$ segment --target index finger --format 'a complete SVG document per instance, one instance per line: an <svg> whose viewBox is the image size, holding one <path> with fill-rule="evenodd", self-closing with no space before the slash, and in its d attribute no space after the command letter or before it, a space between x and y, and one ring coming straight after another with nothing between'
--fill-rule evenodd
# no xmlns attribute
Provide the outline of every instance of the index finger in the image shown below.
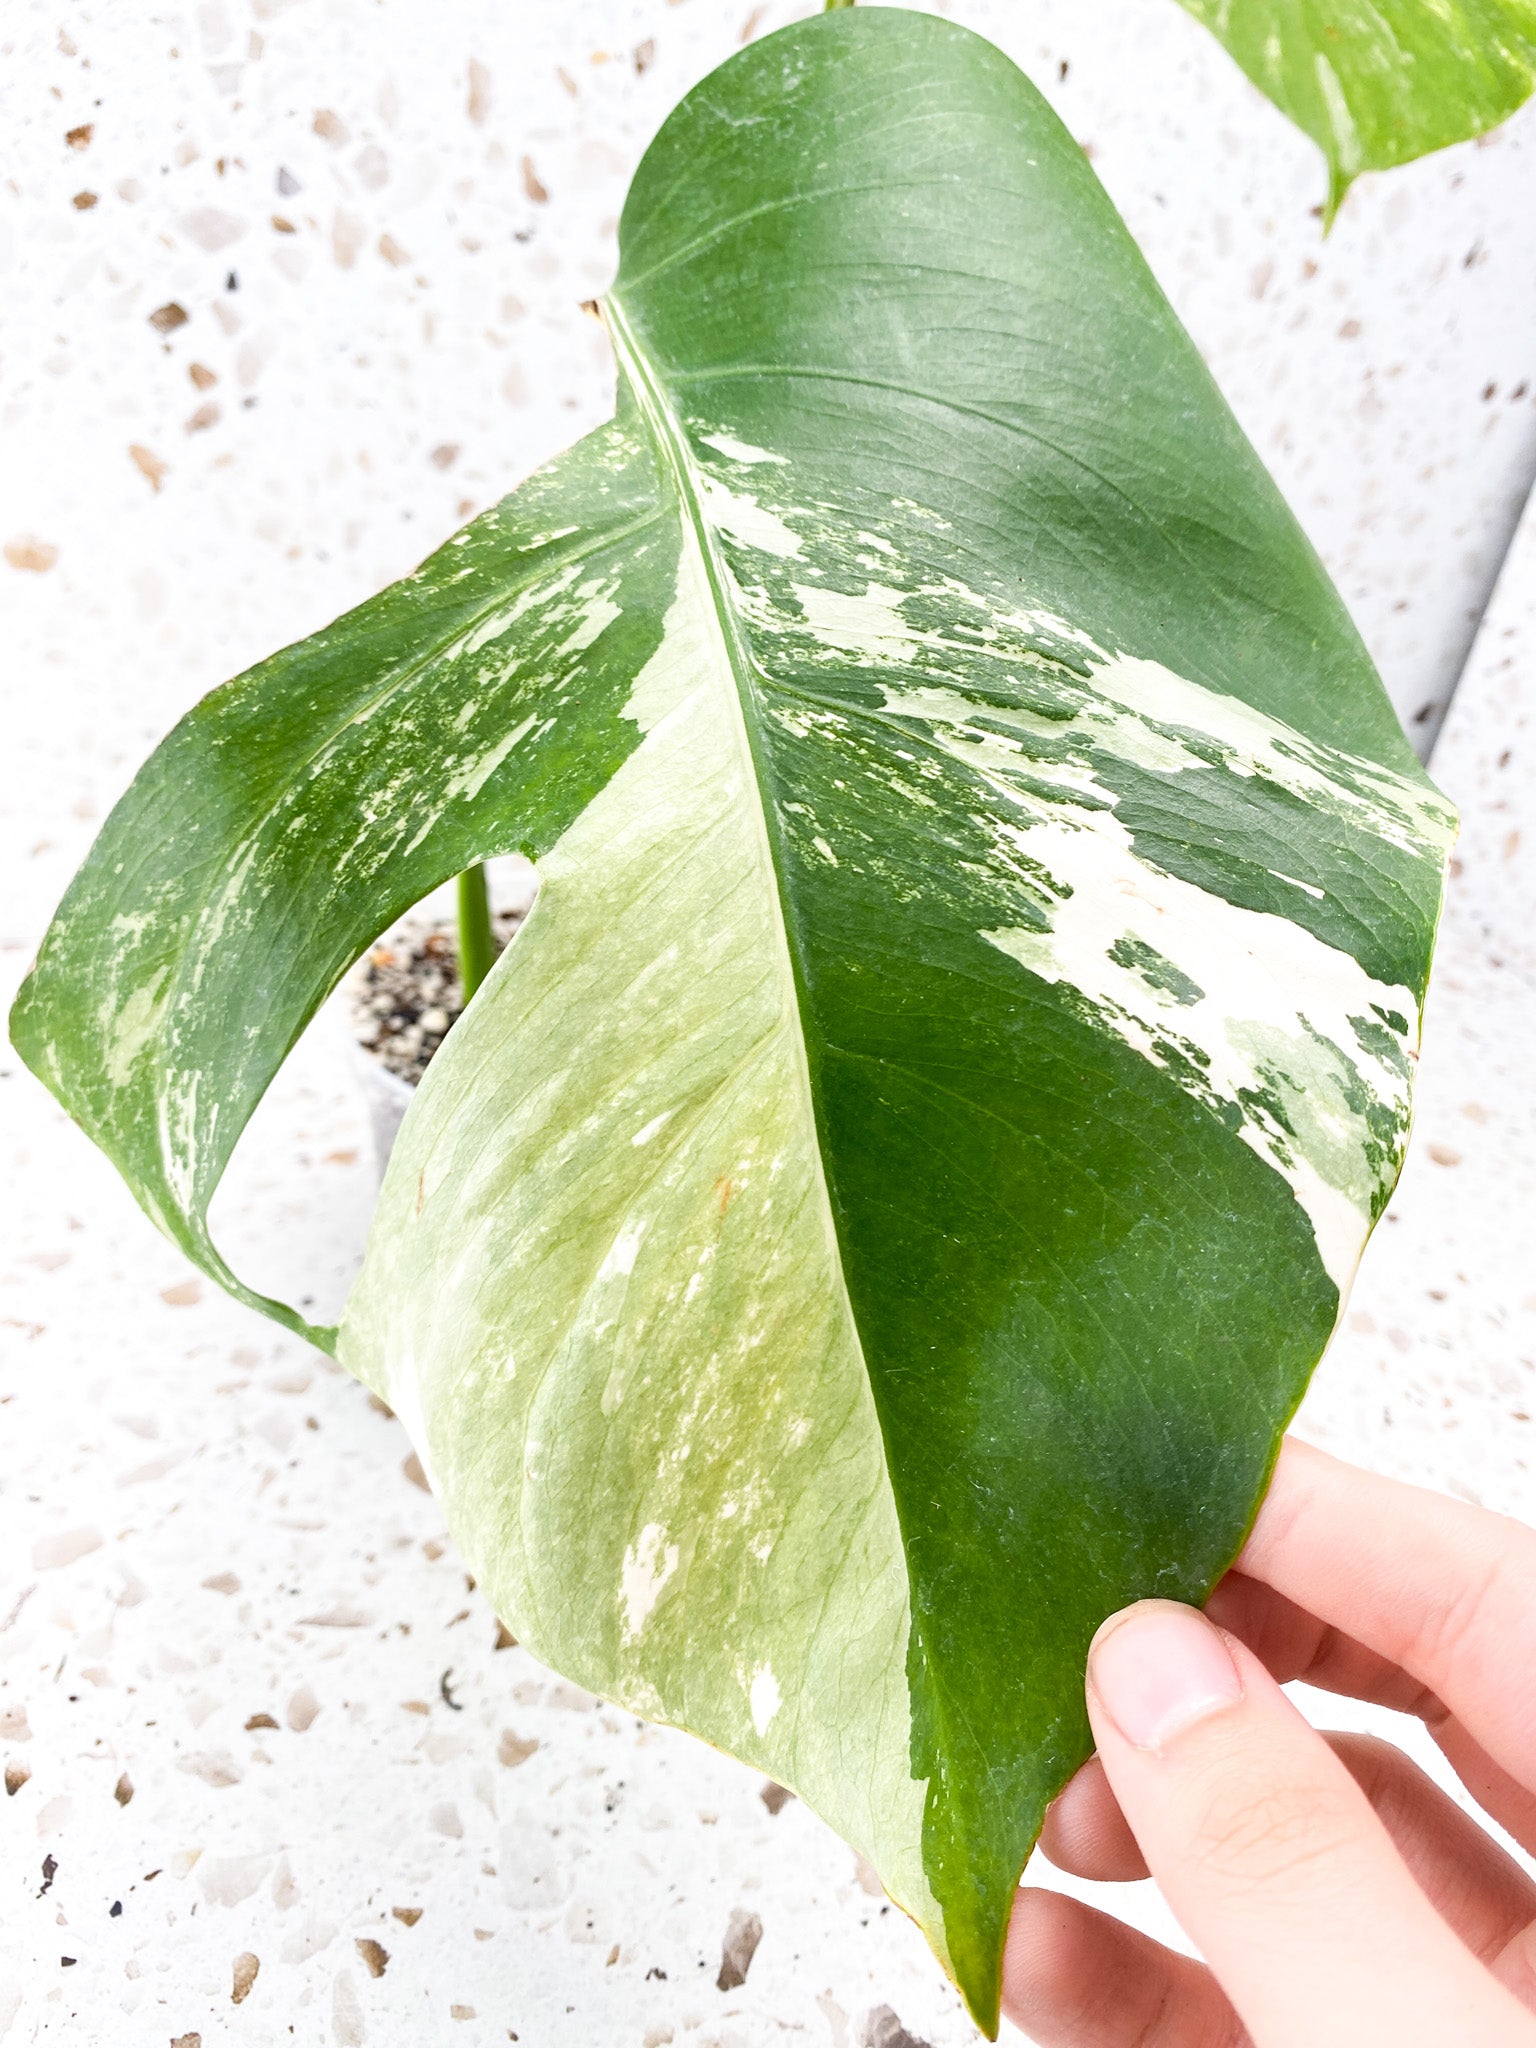
<svg viewBox="0 0 1536 2048"><path fill-rule="evenodd" d="M1270 1490L1236 1567L1407 1672L1431 1691L1489 1754L1528 1787L1536 1785L1536 1533L1516 1521L1357 1469L1293 1439L1286 1440Z"/></svg>

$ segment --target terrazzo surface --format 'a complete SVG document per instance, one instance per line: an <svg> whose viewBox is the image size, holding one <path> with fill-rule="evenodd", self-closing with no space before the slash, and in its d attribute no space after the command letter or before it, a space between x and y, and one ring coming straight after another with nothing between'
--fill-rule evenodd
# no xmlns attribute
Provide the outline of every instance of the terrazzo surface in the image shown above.
<svg viewBox="0 0 1536 2048"><path fill-rule="evenodd" d="M195 1279L7 1049L0 1056L0 1873L0 2038L151 2048L239 2043L754 2048L789 2037L827 2048L958 2047L976 2038L917 1938L837 1840L734 1763L591 1700L508 1646L457 1561L398 1424L339 1372ZM614 225L630 166L667 106L730 48L807 10L694 0L553 6L225 0L157 16L13 3L0 18L0 534L7 781L0 820L0 961L8 995L99 821L150 744L212 683L368 594L606 409L611 374L601 336L578 309L611 273ZM1521 243L1536 200L1536 129L1529 110L1494 139L1359 187L1326 243L1314 218L1322 167L1170 0L957 2L945 11L1005 42L1083 141L1347 596L1416 738L1433 734L1536 462L1536 274ZM1529 1516L1536 1514L1536 1279L1532 1279L1533 665L1536 661L1536 515L1526 517L1433 764L1467 818L1428 1019L1414 1152L1299 1426L1343 1455ZM336 1016L306 1036L243 1147L214 1219L237 1264L327 1311L356 1265L374 1188L367 1129ZM718 1990L723 1945L756 1917L763 1931L742 1984ZM1149 1886L1116 1901L1167 1934ZM1329 1701L1325 1719L1386 1727Z"/></svg>

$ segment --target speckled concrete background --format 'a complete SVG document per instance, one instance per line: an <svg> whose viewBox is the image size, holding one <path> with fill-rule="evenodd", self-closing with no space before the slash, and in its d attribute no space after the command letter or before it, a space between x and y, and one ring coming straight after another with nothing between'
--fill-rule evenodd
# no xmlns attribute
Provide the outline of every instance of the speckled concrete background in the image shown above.
<svg viewBox="0 0 1536 2048"><path fill-rule="evenodd" d="M770 1812L754 1777L677 1734L645 1730L506 1649L453 1555L397 1425L322 1361L202 1286L144 1222L108 1169L7 1054L1 1055L0 1450L0 2036L148 2048L203 2042L752 2048L792 2035L826 2048L914 2039L951 2048L975 2037L913 1934L801 1806ZM8 993L100 819L152 742L212 683L368 594L606 409L610 375L601 336L578 308L609 276L622 189L645 138L682 90L739 43L808 9L743 1L224 0L162 13L9 1L0 26L0 634L5 734L0 951ZM1358 189L1326 244L1318 234L1321 164L1169 0L956 0L945 11L1005 43L1083 140L1241 416L1341 583L1416 739L1437 726L1536 463L1536 120ZM1428 1030L1416 1151L1302 1423L1344 1454L1530 1515L1536 1402L1536 1282L1532 1278L1532 667L1536 660L1536 520L1527 519L1435 763L1468 820ZM365 1128L333 1017L320 1019L256 1121L215 1217L246 1269L334 1305L357 1258L372 1193ZM715 1988L731 1917L756 1914L764 1932L743 1986ZM1149 1887L1132 1887L1129 1910L1166 1928Z"/></svg>

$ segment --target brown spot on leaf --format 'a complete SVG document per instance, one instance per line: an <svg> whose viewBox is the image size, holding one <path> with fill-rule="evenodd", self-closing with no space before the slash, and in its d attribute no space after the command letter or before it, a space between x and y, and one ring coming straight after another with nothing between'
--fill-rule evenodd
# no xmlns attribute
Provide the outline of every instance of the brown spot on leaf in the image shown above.
<svg viewBox="0 0 1536 2048"><path fill-rule="evenodd" d="M531 156L525 154L521 159L522 180L526 196L533 204L544 204L548 202L549 192L537 175Z"/></svg>
<svg viewBox="0 0 1536 2048"><path fill-rule="evenodd" d="M735 1989L744 1983L763 1933L762 1923L758 1915L737 1908L731 1912L722 1948L722 1959L716 1982L718 1990L725 1991Z"/></svg>
<svg viewBox="0 0 1536 2048"><path fill-rule="evenodd" d="M388 1953L378 1941L371 1937L356 1938L355 1946L370 1976L375 1979L382 1978L386 1972L390 1958Z"/></svg>
<svg viewBox="0 0 1536 2048"><path fill-rule="evenodd" d="M233 1970L232 2002L238 2005L248 1996L256 1980L260 1966L259 1959L254 1953L247 1951L240 1954L234 1959Z"/></svg>

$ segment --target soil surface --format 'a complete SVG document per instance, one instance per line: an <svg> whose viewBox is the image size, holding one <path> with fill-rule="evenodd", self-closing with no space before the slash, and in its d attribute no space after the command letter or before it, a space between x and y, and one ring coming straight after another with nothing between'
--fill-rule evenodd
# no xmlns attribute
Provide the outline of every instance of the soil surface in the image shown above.
<svg viewBox="0 0 1536 2048"><path fill-rule="evenodd" d="M455 926L447 920L397 930L374 946L349 977L352 1004L352 1027L359 1043L399 1079L414 1087L464 1007L458 964ZM523 912L503 910L492 915L493 932L498 956L522 923Z"/></svg>

